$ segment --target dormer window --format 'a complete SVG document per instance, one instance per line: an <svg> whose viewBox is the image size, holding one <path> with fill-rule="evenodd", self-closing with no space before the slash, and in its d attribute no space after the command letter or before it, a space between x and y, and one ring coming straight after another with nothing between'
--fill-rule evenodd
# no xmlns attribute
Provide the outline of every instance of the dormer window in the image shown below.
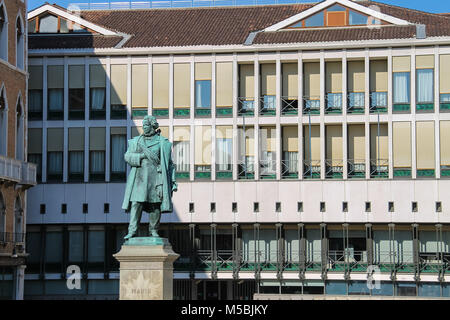
<svg viewBox="0 0 450 320"><path fill-rule="evenodd" d="M380 20L376 19L373 19L367 15L361 13L348 8L338 4L335 4L321 11L303 19L296 23L288 27L289 29L294 28L302 28L325 27L333 27L356 26L371 25L376 24L380 24Z"/></svg>
<svg viewBox="0 0 450 320"><path fill-rule="evenodd" d="M82 26L69 20L50 14L43 14L33 19L28 21L28 33L69 33L90 32L89 30Z"/></svg>

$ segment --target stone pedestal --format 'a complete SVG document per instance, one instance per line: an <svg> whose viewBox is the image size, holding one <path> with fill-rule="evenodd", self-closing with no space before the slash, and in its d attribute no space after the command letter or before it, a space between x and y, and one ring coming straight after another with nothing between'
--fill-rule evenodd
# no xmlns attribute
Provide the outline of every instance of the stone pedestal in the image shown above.
<svg viewBox="0 0 450 320"><path fill-rule="evenodd" d="M120 300L173 300L173 262L180 256L173 251L171 246L167 239L156 237L138 237L132 238L125 242L120 251L113 256L120 262Z"/></svg>

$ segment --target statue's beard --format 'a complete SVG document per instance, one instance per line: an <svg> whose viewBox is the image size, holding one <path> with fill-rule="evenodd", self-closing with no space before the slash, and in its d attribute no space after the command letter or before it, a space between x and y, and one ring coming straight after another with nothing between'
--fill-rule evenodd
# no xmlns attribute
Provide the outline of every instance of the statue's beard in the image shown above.
<svg viewBox="0 0 450 320"><path fill-rule="evenodd" d="M151 136L155 135L156 131L156 130L152 128L152 129L147 130L149 131L144 131L144 136Z"/></svg>

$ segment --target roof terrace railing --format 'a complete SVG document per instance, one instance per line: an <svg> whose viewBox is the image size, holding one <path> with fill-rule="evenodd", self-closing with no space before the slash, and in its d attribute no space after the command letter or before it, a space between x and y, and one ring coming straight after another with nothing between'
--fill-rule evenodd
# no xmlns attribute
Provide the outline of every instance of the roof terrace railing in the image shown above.
<svg viewBox="0 0 450 320"><path fill-rule="evenodd" d="M158 0L154 1L115 1L95 2L73 3L69 5L68 9L73 8L77 8L81 10L108 10L115 9L113 10L128 9L145 9L168 8L204 7L242 6L268 5L283 4L308 3L317 2L316 0L309 1L300 0Z"/></svg>

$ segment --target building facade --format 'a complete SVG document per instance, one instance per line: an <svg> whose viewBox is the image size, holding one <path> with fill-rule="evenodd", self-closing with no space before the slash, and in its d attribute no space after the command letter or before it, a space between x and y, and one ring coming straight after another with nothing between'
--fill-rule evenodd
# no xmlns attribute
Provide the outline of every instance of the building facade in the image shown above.
<svg viewBox="0 0 450 320"><path fill-rule="evenodd" d="M112 256L121 246L129 217L121 208L128 168L123 159L128 139L141 133L142 119L147 113L157 116L162 134L172 141L179 187L173 198L174 212L163 216L161 230L180 255L174 269L174 299L252 299L254 293L450 297L450 197L450 112L450 17L368 1L329 0L318 3L245 7L69 11L49 4L28 13L29 51L29 113L28 158L38 164L38 184L28 195L26 298L118 298L118 265ZM66 284L68 266L76 266L82 273L81 290L70 290ZM367 286L368 273L373 272L377 287Z"/></svg>
<svg viewBox="0 0 450 320"><path fill-rule="evenodd" d="M36 183L36 166L26 162L27 120L27 58L26 41L27 37L26 28L26 1L8 1L0 1L0 284L0 298L22 299L26 253L25 248L26 216L26 190Z"/></svg>

